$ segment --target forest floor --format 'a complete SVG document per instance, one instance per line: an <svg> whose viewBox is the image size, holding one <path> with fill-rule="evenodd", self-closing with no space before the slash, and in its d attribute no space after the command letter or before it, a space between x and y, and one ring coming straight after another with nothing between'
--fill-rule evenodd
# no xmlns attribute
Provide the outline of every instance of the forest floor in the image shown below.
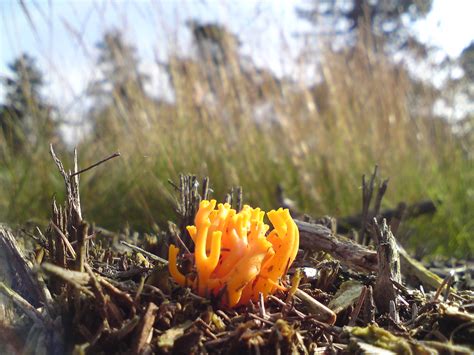
<svg viewBox="0 0 474 355"><path fill-rule="evenodd" d="M190 243L184 236L185 225L192 224L199 202L209 196L209 181L205 179L199 192L194 176L182 176L176 185L179 220L169 224L169 228L146 235L112 233L87 222L82 214L79 190L79 173L66 172L61 162L52 151L57 166L65 181L66 201L62 205L53 200L51 222L46 230L12 230L0 227L0 254L3 265L0 269L0 352L9 354L24 353L59 354L125 353L131 354L166 353L180 354L223 353L281 354L292 353L332 353L471 354L474 350L474 318L473 261L435 262L425 265L413 259L397 242L395 235L404 213L381 219L380 203L387 183L375 188L376 171L363 185L364 204L359 223L360 229L345 236L338 233L337 220L327 217L315 219L303 215L295 221L300 233L300 251L282 283L288 287L264 299L231 309L222 306L219 297L201 298L193 290L176 285L168 273L167 246L171 243ZM242 191L237 189L226 198L238 211L242 206Z"/></svg>

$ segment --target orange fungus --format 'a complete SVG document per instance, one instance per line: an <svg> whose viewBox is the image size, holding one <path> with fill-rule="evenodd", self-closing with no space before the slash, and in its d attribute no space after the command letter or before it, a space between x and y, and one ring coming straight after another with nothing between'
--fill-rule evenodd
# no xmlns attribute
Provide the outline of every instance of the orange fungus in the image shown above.
<svg viewBox="0 0 474 355"><path fill-rule="evenodd" d="M177 261L179 250L174 244L169 246L169 271L174 280L181 286L188 286L201 296L206 297L212 295L219 296L223 304L230 307L246 304L250 300L257 301L260 293L265 297L273 293L278 289L286 289L281 284L281 280L286 274L298 251L299 245L299 233L296 225L287 209L271 210L267 215L274 228L268 235L269 226L263 222L265 213L258 208L254 209L247 205L238 213L228 204L219 204L216 209L216 200L209 201L205 200L200 203L195 219L195 225L186 227L195 245L194 258L196 271L195 276L184 275L178 270Z"/></svg>

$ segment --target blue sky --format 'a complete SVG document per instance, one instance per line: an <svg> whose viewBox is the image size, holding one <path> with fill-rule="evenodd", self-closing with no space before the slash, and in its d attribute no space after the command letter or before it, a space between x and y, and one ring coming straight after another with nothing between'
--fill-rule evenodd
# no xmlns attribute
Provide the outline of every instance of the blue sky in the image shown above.
<svg viewBox="0 0 474 355"><path fill-rule="evenodd" d="M236 2L204 1L84 1L26 1L30 19L17 2L0 0L1 27L0 32L0 75L5 75L8 70L6 65L21 53L26 51L35 57L46 76L48 84L46 94L52 103L67 107L69 103L77 102L76 98L84 92L86 83L98 75L94 64L97 54L94 46L106 30L115 27L123 30L128 40L137 47L143 70L151 73L154 78L152 91L158 96L166 91L155 63L156 59L164 60L169 50L187 52L189 33L183 26L187 19L196 18L202 21L218 21L227 25L231 30L239 33L244 44L243 48L244 53L250 54L259 65L268 65L277 71L282 69L280 50L283 36L291 41L289 45L296 53L297 43L290 38L292 32L308 29L308 24L298 20L293 9L295 4L284 0L259 2L249 1Z"/></svg>
<svg viewBox="0 0 474 355"><path fill-rule="evenodd" d="M8 71L6 64L24 51L36 57L39 65L45 74L47 83L45 94L52 103L60 107L67 113L78 113L78 104L86 89L86 84L99 75L94 65L97 54L94 46L106 30L115 27L124 30L128 40L136 46L142 61L142 69L151 73L153 78L150 90L158 96L167 92L162 75L155 64L156 59L164 60L169 50L188 51L188 32L182 27L187 19L196 18L205 21L219 21L238 34L244 44L242 50L258 64L268 66L278 73L290 73L294 68L292 60L297 56L303 43L292 34L309 30L309 24L297 18L294 9L295 5L304 5L306 1L287 1L283 0L265 1L111 1L66 0L52 1L24 1L30 17L26 15L17 1L0 0L0 75L4 76ZM474 8L474 0L434 0L433 9L427 18L418 22L413 29L421 39L440 48L443 53L455 58L474 38L474 26L471 21ZM0 98L4 95L0 89Z"/></svg>

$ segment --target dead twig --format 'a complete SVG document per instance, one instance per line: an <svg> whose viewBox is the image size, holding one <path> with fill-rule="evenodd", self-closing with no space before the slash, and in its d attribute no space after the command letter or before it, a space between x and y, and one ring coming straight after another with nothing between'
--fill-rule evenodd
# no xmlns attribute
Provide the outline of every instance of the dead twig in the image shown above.
<svg viewBox="0 0 474 355"><path fill-rule="evenodd" d="M365 173L362 177L362 213L361 226L359 234L360 241L362 245L367 245L368 239L365 238L366 233L367 225L369 221L369 210L374 188L374 184L378 169L378 165L375 165L374 170L371 176L369 183L367 185Z"/></svg>
<svg viewBox="0 0 474 355"><path fill-rule="evenodd" d="M242 210L243 204L243 190L241 186L238 186L236 189L237 198L236 199L236 206L235 206L237 211L239 212Z"/></svg>
<svg viewBox="0 0 474 355"><path fill-rule="evenodd" d="M300 233L300 248L306 250L315 250L327 252L336 259L348 266L356 270L365 271L377 271L377 255L375 251L371 250L344 237L338 235L334 235L330 229L321 225L308 223L303 221L295 220Z"/></svg>
<svg viewBox="0 0 474 355"><path fill-rule="evenodd" d="M349 323L348 324L349 326L353 326L355 325L363 305L364 305L367 292L367 286L364 286L361 291L361 293L357 302L351 314Z"/></svg>
<svg viewBox="0 0 474 355"><path fill-rule="evenodd" d="M363 315L363 319L365 324L373 324L375 321L375 305L373 297L373 290L372 286L368 285L364 304Z"/></svg>
<svg viewBox="0 0 474 355"><path fill-rule="evenodd" d="M76 271L66 269L55 265L50 263L43 263L39 269L40 270L69 284L78 290L90 297L94 297L94 295L89 289L85 287L90 281L90 277L87 273Z"/></svg>
<svg viewBox="0 0 474 355"><path fill-rule="evenodd" d="M389 304L389 318L393 320L396 324L400 323L400 320L399 315L395 301L391 300Z"/></svg>
<svg viewBox="0 0 474 355"><path fill-rule="evenodd" d="M191 253L190 251L182 239L179 234L180 233L178 228L173 222L169 221L168 222L168 228L170 232L174 238L177 243L178 244L179 244L184 251L189 254Z"/></svg>
<svg viewBox="0 0 474 355"><path fill-rule="evenodd" d="M379 212L379 220L384 219L391 222L399 216L400 216L400 204L403 204L405 206L405 210L403 214L403 219L411 219L416 218L422 215L431 214L435 213L437 209L436 206L436 202L429 200L424 200L407 206L404 202L400 202L396 209L386 209ZM338 219L337 229L338 233L348 233L351 229L355 228L360 229L361 225L362 214L357 214L355 215L345 216Z"/></svg>
<svg viewBox="0 0 474 355"><path fill-rule="evenodd" d="M449 275L444 279L437 289L432 299L433 302L436 302L445 286L446 286L447 290L447 295L449 295L449 293L451 282L454 276L454 271L450 271Z"/></svg>
<svg viewBox="0 0 474 355"><path fill-rule="evenodd" d="M373 217L378 219L380 211L382 199L386 192L388 185L389 179L385 179L379 187L377 193L374 204L374 208L372 214Z"/></svg>
<svg viewBox="0 0 474 355"><path fill-rule="evenodd" d="M143 254L144 255L148 256L151 259L155 261L157 261L163 264L168 265L168 260L162 258L139 247L124 241L120 241L120 243L127 247Z"/></svg>
<svg viewBox="0 0 474 355"><path fill-rule="evenodd" d="M398 229L405 216L405 212L407 208L407 206L405 203L401 202L402 203L399 203L397 207L396 212L393 217L390 221L390 228L393 234L397 236Z"/></svg>
<svg viewBox="0 0 474 355"><path fill-rule="evenodd" d="M305 305L310 313L317 317L318 320L332 325L336 322L336 314L330 309L315 299L305 292L299 289L296 289L295 296L299 298Z"/></svg>
<svg viewBox="0 0 474 355"><path fill-rule="evenodd" d="M141 354L148 343L150 338L150 334L153 330L153 326L158 308L154 303L149 303L146 309L145 313L139 323L132 348L132 354Z"/></svg>
<svg viewBox="0 0 474 355"><path fill-rule="evenodd" d="M260 314L260 315L263 319L267 319L267 316L265 308L264 299L263 295L260 291L259 295L259 299L258 303Z"/></svg>
<svg viewBox="0 0 474 355"><path fill-rule="evenodd" d="M69 175L69 178L72 178L83 173L96 167L114 158L119 157L122 155L118 152L115 153L95 163L88 167L75 172Z"/></svg>
<svg viewBox="0 0 474 355"><path fill-rule="evenodd" d="M51 224L52 226L61 238L66 247L70 254L73 259L76 260L77 255L73 247L66 236L65 235L57 225L52 221L51 220Z"/></svg>

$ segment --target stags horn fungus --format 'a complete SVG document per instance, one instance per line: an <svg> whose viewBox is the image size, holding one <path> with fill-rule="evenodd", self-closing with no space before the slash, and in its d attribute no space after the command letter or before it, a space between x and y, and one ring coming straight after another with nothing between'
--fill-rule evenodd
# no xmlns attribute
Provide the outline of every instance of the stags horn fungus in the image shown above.
<svg viewBox="0 0 474 355"><path fill-rule="evenodd" d="M190 285L196 293L204 297L222 295L221 301L225 306L232 307L245 304L251 300L257 301L261 292L265 297L279 289L286 289L281 284L281 280L285 275L296 256L299 246L299 233L296 225L287 209L272 210L267 215L274 228L267 236L269 226L263 222L265 213L258 208L252 208L246 204L238 214L228 203L218 205L216 210L216 200L202 200L195 218L195 225L186 227L195 245L194 259L197 275L192 278L182 274L177 268L177 257L180 250L175 246L170 244L169 253L169 268L170 274L177 284L183 286Z"/></svg>

